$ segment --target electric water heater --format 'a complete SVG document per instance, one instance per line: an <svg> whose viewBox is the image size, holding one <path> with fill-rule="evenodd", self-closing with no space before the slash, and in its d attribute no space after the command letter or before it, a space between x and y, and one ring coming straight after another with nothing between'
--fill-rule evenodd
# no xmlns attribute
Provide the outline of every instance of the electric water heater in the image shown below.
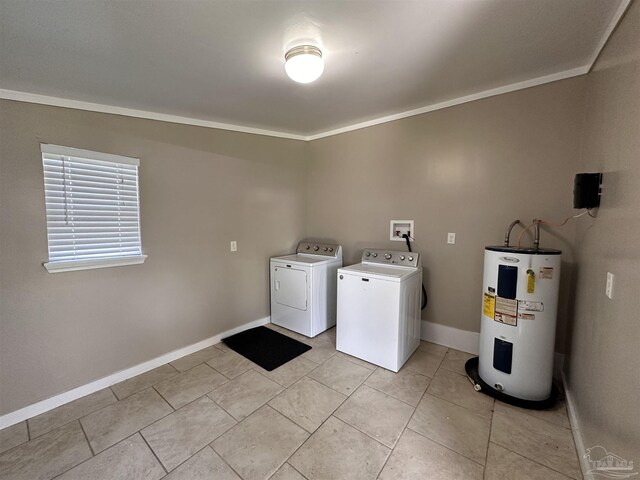
<svg viewBox="0 0 640 480"><path fill-rule="evenodd" d="M485 250L478 374L485 384L504 395L535 402L548 400L551 394L561 258L561 251L552 249L487 246Z"/></svg>

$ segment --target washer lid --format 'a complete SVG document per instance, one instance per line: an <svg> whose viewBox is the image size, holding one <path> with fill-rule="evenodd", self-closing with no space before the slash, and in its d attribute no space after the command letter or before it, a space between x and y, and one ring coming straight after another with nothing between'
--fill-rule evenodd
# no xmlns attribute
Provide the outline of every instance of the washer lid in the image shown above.
<svg viewBox="0 0 640 480"><path fill-rule="evenodd" d="M379 264L363 263L359 263L351 266L338 269L338 274L355 275L368 278L375 278L388 281L400 282L422 271L421 267L416 268L412 267L392 266Z"/></svg>
<svg viewBox="0 0 640 480"><path fill-rule="evenodd" d="M272 257L271 260L276 262L306 266L311 266L324 264L336 261L336 258L332 257L298 254L289 255L277 257Z"/></svg>

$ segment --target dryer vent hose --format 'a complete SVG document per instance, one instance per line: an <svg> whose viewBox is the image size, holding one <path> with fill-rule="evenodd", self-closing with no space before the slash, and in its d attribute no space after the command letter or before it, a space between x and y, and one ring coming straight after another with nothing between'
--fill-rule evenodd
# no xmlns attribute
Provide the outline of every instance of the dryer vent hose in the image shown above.
<svg viewBox="0 0 640 480"><path fill-rule="evenodd" d="M428 302L428 298L424 283L422 283L422 304L421 309L424 310L427 306ZM406 241L407 247L409 252L412 252L412 248L411 248L409 235L405 234L402 235Z"/></svg>

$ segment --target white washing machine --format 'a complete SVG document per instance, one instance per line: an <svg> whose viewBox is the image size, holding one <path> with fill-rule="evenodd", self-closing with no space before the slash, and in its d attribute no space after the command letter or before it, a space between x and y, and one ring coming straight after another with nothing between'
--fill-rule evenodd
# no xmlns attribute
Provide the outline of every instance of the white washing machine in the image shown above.
<svg viewBox="0 0 640 480"><path fill-rule="evenodd" d="M420 323L422 271L419 253L366 249L363 254L361 263L338 269L337 308L337 350L395 372L399 370L418 347L420 342Z"/></svg>
<svg viewBox="0 0 640 480"><path fill-rule="evenodd" d="M275 324L309 337L313 337L336 325L336 277L338 268L342 266L342 249L340 245L302 242L298 245L296 254L271 258L270 263L271 291L271 322Z"/></svg>

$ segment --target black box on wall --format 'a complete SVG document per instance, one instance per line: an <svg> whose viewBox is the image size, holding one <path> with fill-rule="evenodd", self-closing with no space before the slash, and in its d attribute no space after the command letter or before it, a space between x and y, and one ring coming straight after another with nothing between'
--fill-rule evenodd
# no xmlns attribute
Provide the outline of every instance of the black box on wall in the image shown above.
<svg viewBox="0 0 640 480"><path fill-rule="evenodd" d="M600 201L602 177L602 173L580 173L575 176L574 185L574 191L573 206L577 209L590 209L599 207Z"/></svg>

